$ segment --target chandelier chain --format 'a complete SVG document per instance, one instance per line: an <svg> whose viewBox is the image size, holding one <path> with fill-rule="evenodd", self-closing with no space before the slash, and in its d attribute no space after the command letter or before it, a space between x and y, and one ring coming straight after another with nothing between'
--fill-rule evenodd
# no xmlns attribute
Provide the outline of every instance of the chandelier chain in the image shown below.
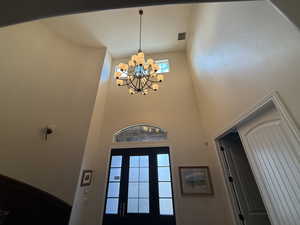
<svg viewBox="0 0 300 225"><path fill-rule="evenodd" d="M139 10L140 20L140 25L139 40L139 48L138 52L142 52L142 47L141 49L142 45L142 40L141 42L142 38L142 20L143 10L141 9Z"/></svg>

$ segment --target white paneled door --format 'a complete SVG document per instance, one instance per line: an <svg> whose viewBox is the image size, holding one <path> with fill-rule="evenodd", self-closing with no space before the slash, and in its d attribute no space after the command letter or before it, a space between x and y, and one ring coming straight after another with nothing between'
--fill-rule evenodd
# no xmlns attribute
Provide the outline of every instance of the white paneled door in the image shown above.
<svg viewBox="0 0 300 225"><path fill-rule="evenodd" d="M275 107L273 105L268 107L245 122L238 127L238 131L242 140L246 153L261 193L272 224L275 225L300 225L300 144L298 140L291 131L285 122L280 116Z"/></svg>
<svg viewBox="0 0 300 225"><path fill-rule="evenodd" d="M227 168L227 174L232 178L230 184L234 195L233 197L237 204L236 213L243 215L238 218L242 221L241 224L245 225L271 225L265 206L263 202L256 182L251 169L246 155L240 139L238 134L232 133L221 140L221 144L223 149L223 156L225 164L225 168Z"/></svg>

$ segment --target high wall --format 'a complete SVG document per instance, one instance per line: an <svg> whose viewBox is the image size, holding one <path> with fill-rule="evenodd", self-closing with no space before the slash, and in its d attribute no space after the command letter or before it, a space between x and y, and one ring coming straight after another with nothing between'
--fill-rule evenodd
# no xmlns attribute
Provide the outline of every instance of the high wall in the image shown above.
<svg viewBox="0 0 300 225"><path fill-rule="evenodd" d="M93 185L87 188L82 188L81 192L86 192L82 200L86 208L81 219L72 221L71 225L84 224L96 225L101 224L104 202L107 174L107 168L109 160L110 148L115 147L164 146L169 145L172 163L176 213L178 225L193 225L200 222L204 224L217 225L227 225L231 224L228 210L228 205L225 199L224 186L220 178L219 170L212 158L210 152L205 144L206 140L203 134L203 128L200 123L199 118L199 113L194 92L192 86L191 76L187 66L186 55L182 52L155 55L151 56L156 59L170 59L170 64L171 72L166 75L166 79L157 93L151 93L147 96L139 95L132 96L128 94L128 89L124 87L118 87L112 77L109 82L104 114L100 135L97 144L88 156L88 161L87 168L94 170L94 176ZM178 169L179 166L194 166L208 165L211 170L215 194L214 196L202 197L182 197L180 193L180 187ZM119 144L113 143L113 134L123 128L140 123L144 123L161 127L168 131L168 141L163 143L125 144ZM121 62L126 62L128 58L120 60L113 60L112 72L115 66ZM215 216L217 212L219 216Z"/></svg>
<svg viewBox="0 0 300 225"><path fill-rule="evenodd" d="M91 115L98 85L100 69L102 65L105 53L104 49L93 49L77 46L63 39L47 29L39 21L0 28L0 101L1 105L0 120L0 141L1 145L0 158L0 170L2 174L32 185L72 204L74 194L76 186ZM56 126L56 132L49 137L47 141L41 138L41 129L50 124Z"/></svg>
<svg viewBox="0 0 300 225"><path fill-rule="evenodd" d="M149 146L170 145L174 180L175 202L178 225L193 225L199 222L214 225L227 225L231 224L226 196L217 158L211 142L216 133L227 125L272 90L277 90L297 123L300 124L299 90L300 76L300 37L299 30L282 16L266 1L253 2L200 4L194 8L192 30L188 44L188 56L191 66L191 73L188 69L185 53L169 53L152 56L157 59L169 58L171 65L171 70L160 90L147 96L130 96L125 88L116 87L112 78L103 77L99 84L100 73L105 55L105 49L93 49L74 45L51 32L39 22L26 23L0 29L0 70L1 74L0 91L1 114L0 112L1 173L30 184L57 196L71 204L74 196L84 147L87 151L81 168L94 169L93 185L87 188L78 189L77 206L82 208L71 224L101 224L109 152L111 147L130 147L134 145L118 145L111 142L113 134L124 127L140 123L146 123L164 128L168 131L169 137L168 142L160 143L139 144L139 146ZM178 166L208 165L211 170L215 193L214 197L182 197L180 193ZM56 131L46 142L40 138L40 129L49 124L57 125ZM113 61L113 66L126 59Z"/></svg>
<svg viewBox="0 0 300 225"><path fill-rule="evenodd" d="M245 113L262 99L273 91L277 91L286 107L299 126L300 122L300 107L299 103L300 91L299 87L300 79L300 66L299 62L300 54L300 30L289 21L267 1L259 1L255 2L201 4L193 9L191 31L188 43L187 54L191 69L195 92L197 96L201 122L205 132L212 144L213 140L223 129L227 128L244 113ZM218 158L214 148L209 149L215 154L213 158Z"/></svg>
<svg viewBox="0 0 300 225"><path fill-rule="evenodd" d="M95 220L101 212L99 212L99 202L101 202L99 191L102 189L94 183L99 181L97 173L99 166L104 166L106 162L99 162L100 157L98 158L99 154L102 155L100 147L101 146L102 136L105 132L103 128L103 124L105 108L107 97L108 90L109 86L109 81L111 69L111 65L112 61L110 53L107 50L106 53L103 65L101 72L101 77L98 86L97 94L92 115L90 122L89 130L85 147L80 174L78 181L77 188L75 196L69 224L71 225L84 224L91 224L91 221L96 224L100 224L100 221ZM92 169L95 174L91 177L93 177L92 185L85 187L81 187L81 178L83 171L87 169L90 170Z"/></svg>
<svg viewBox="0 0 300 225"><path fill-rule="evenodd" d="M238 119L239 115L245 112L273 90L278 91L288 110L299 125L300 121L300 107L299 103L300 91L299 85L300 81L300 34L299 30L266 1L255 1L251 2L229 3L201 4L194 8L192 30L188 44L188 57L191 65L194 85L198 98L198 102L203 126L211 140L222 129L230 125L232 121Z"/></svg>

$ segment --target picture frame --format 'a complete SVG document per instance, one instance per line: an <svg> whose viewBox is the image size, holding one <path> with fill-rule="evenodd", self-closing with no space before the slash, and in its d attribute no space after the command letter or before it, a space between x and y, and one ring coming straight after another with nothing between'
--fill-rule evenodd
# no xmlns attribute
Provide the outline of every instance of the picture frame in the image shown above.
<svg viewBox="0 0 300 225"><path fill-rule="evenodd" d="M83 170L81 180L81 186L80 184L81 188L83 186L87 186L91 185L92 181L93 171L91 170Z"/></svg>
<svg viewBox="0 0 300 225"><path fill-rule="evenodd" d="M180 182L181 190L181 194L184 195L213 195L214 193L213 187L210 174L209 167L207 166L192 166L188 167L179 167Z"/></svg>

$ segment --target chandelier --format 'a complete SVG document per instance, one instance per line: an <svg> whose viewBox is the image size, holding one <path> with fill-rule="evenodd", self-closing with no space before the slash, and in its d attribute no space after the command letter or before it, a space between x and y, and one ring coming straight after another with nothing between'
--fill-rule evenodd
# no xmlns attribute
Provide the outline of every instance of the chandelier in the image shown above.
<svg viewBox="0 0 300 225"><path fill-rule="evenodd" d="M142 26L142 20L143 10L139 10L140 21L139 44L139 49L137 54L132 55L131 60L129 60L128 64L124 63L120 63L117 68L117 70L114 75L116 82L118 86L125 86L129 89L129 93L133 95L134 94L141 94L146 95L150 91L157 91L159 87L158 83L162 82L164 80L164 76L161 74L157 74L160 68L159 65L155 64L154 60L150 58L146 60L141 48Z"/></svg>

